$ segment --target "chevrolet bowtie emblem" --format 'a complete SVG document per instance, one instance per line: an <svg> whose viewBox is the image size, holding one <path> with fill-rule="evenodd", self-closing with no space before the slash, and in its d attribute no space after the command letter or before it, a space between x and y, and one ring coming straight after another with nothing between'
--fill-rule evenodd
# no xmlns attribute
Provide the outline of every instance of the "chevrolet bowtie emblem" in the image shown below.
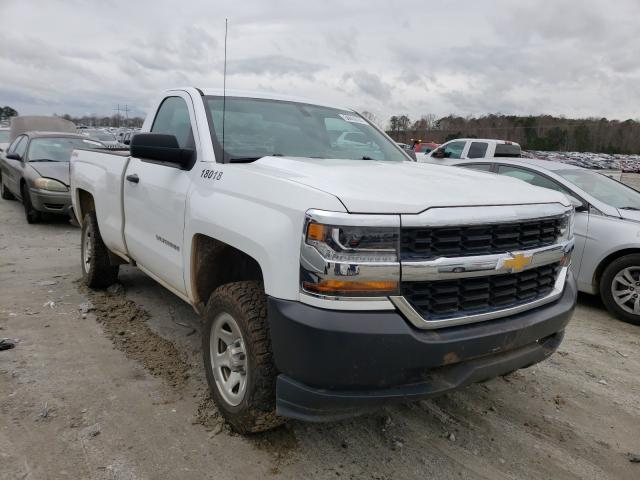
<svg viewBox="0 0 640 480"><path fill-rule="evenodd" d="M521 253L517 253L511 258L504 260L503 264L503 268L510 269L513 273L522 271L525 267L531 264L532 260L532 256L527 256Z"/></svg>

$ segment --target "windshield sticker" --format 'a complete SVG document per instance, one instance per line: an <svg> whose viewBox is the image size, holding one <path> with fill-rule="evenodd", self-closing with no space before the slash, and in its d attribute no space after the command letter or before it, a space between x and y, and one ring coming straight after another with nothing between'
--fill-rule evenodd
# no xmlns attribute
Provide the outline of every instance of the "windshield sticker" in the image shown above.
<svg viewBox="0 0 640 480"><path fill-rule="evenodd" d="M360 117L355 115L345 114L339 114L340 117L344 120L351 123L357 123L367 125L367 123L364 119Z"/></svg>

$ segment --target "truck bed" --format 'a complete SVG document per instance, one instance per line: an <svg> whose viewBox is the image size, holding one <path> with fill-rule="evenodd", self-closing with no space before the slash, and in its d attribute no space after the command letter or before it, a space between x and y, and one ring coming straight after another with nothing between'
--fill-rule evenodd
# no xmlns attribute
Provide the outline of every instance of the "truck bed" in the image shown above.
<svg viewBox="0 0 640 480"><path fill-rule="evenodd" d="M90 149L88 150L74 150L71 156L70 168L71 172L71 191L74 208L79 223L83 222L81 203L82 196L88 194L93 198L97 216L100 220L99 224L101 235L106 246L116 254L127 255L123 232L124 221L123 198L123 188L124 176L129 160L129 149L118 150Z"/></svg>

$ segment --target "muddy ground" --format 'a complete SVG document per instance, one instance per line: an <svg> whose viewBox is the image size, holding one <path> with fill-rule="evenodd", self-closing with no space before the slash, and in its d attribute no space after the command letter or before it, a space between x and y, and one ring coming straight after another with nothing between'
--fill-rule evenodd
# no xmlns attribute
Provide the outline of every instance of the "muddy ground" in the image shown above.
<svg viewBox="0 0 640 480"><path fill-rule="evenodd" d="M16 348L0 352L0 479L140 479L367 478L604 479L640 479L640 463L631 463L628 453L640 453L640 329L613 319L596 298L582 297L559 352L540 365L432 400L393 406L372 414L334 424L308 424L292 421L275 431L246 438L231 433L209 399L201 361L199 319L188 306L135 269L123 266L120 277L121 285L101 293L88 292L79 282L79 230L62 221L27 226L19 202L0 200L0 336L17 340Z"/></svg>

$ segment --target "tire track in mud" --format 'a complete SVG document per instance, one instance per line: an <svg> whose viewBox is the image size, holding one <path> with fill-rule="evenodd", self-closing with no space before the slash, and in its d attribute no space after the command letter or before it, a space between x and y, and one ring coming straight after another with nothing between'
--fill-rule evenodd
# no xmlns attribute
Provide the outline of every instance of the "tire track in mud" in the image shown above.
<svg viewBox="0 0 640 480"><path fill-rule="evenodd" d="M105 290L91 290L79 282L79 291L88 297L90 303L79 306L83 313L91 312L102 326L104 332L118 350L123 351L126 357L141 363L150 374L161 377L173 388L184 387L190 377L191 365L185 360L185 356L179 351L173 343L152 331L147 322L150 317L149 313L134 302L126 298L124 287L120 284L115 284Z"/></svg>

